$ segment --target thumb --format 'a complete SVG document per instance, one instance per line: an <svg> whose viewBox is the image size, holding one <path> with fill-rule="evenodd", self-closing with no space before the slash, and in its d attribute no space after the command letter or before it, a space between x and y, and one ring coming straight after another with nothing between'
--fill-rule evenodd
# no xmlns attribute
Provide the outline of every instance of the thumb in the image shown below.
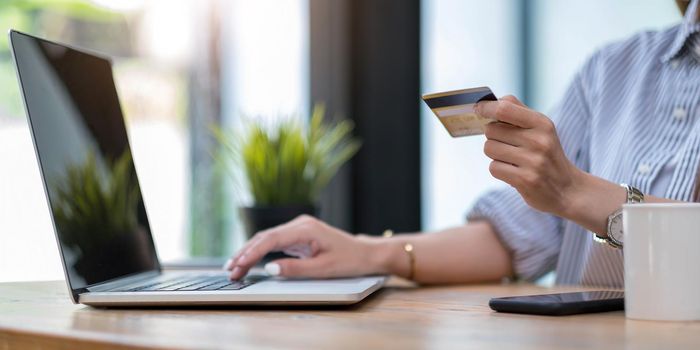
<svg viewBox="0 0 700 350"><path fill-rule="evenodd" d="M265 270L270 276L293 277L324 277L325 270L324 267L326 265L322 258L314 257L312 258L290 258L280 259L270 262L265 265Z"/></svg>
<svg viewBox="0 0 700 350"><path fill-rule="evenodd" d="M507 95L502 97L501 96L500 100L504 100L513 103L522 107L526 107L518 98L513 95Z"/></svg>

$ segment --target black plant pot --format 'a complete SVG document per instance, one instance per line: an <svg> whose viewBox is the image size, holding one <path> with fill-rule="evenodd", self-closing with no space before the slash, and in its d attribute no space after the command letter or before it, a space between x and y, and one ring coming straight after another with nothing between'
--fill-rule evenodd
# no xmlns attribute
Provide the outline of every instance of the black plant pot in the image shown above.
<svg viewBox="0 0 700 350"><path fill-rule="evenodd" d="M318 217L318 207L311 205L291 205L289 206L264 206L240 207L240 214L243 221L246 234L248 239L252 238L256 233L285 223L301 215L306 214ZM290 257L282 252L273 252L265 256L259 264L264 264L273 260Z"/></svg>

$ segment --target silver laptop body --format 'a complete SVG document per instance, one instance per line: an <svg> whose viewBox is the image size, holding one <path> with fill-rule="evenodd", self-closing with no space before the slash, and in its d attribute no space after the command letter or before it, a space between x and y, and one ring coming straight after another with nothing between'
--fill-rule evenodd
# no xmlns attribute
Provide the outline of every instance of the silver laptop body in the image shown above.
<svg viewBox="0 0 700 350"><path fill-rule="evenodd" d="M360 301L381 287L385 281L384 276L323 280L287 280L254 275L240 281L229 281L227 273L220 271L189 272L163 271L157 256L131 153L127 134L112 74L111 61L103 56L11 30L9 38L41 174L68 287L74 303L98 306L214 305L274 304L283 305L308 304L352 304Z"/></svg>

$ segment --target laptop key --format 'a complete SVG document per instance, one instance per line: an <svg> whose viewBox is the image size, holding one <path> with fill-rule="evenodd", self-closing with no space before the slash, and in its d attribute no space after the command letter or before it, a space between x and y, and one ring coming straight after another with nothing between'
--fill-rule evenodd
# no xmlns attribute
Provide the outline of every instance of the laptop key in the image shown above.
<svg viewBox="0 0 700 350"><path fill-rule="evenodd" d="M174 291L182 289L198 283L200 282L199 280L191 279L192 280L188 280L159 289L159 291Z"/></svg>
<svg viewBox="0 0 700 350"><path fill-rule="evenodd" d="M140 285L132 285L125 289L121 288L110 290L116 292L132 292L146 290L154 290L158 288L180 282L183 278L172 278L166 279L161 278L154 280L150 280Z"/></svg>
<svg viewBox="0 0 700 350"><path fill-rule="evenodd" d="M153 284L151 284L145 287L140 289L142 291L153 291L162 290L163 288L167 288L174 285L178 285L183 283L185 282L189 282L191 281L185 278L171 278L173 279L166 280L159 283Z"/></svg>
<svg viewBox="0 0 700 350"><path fill-rule="evenodd" d="M143 285L132 288L127 290L129 292L140 291L153 286L154 286L158 284L145 284L147 285Z"/></svg>
<svg viewBox="0 0 700 350"><path fill-rule="evenodd" d="M251 278L244 281L229 281L226 277L218 276L205 275L201 276L191 276L175 278L148 283L129 289L125 291L134 292L183 291L205 291L228 290L239 290L253 284L259 280Z"/></svg>
<svg viewBox="0 0 700 350"><path fill-rule="evenodd" d="M254 282L242 281L240 282L234 282L231 284L226 286L219 289L217 290L239 290L246 287L251 285Z"/></svg>
<svg viewBox="0 0 700 350"><path fill-rule="evenodd" d="M195 291L213 284L217 283L216 280L208 280L210 281L206 281L193 284L192 285L177 289L179 291Z"/></svg>
<svg viewBox="0 0 700 350"><path fill-rule="evenodd" d="M227 281L223 281L219 282L203 287L197 290L204 291L211 291L220 289L230 284L232 284L232 281L231 281L225 280Z"/></svg>
<svg viewBox="0 0 700 350"><path fill-rule="evenodd" d="M174 283L157 289L152 289L155 291L166 291L189 290L196 290L203 287L213 284L222 280L222 278L218 276L210 276L207 275L203 276L190 276L185 279L181 279L178 283Z"/></svg>

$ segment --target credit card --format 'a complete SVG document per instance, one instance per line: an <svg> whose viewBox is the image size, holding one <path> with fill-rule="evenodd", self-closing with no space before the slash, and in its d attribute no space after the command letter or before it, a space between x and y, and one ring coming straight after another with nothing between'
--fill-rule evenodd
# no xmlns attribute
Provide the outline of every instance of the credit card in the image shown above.
<svg viewBox="0 0 700 350"><path fill-rule="evenodd" d="M474 104L480 101L496 101L497 99L489 87L478 87L467 89L430 94L423 95L422 98L447 130L452 137L458 137L483 134L485 125L496 120L488 118L481 117L474 112Z"/></svg>

